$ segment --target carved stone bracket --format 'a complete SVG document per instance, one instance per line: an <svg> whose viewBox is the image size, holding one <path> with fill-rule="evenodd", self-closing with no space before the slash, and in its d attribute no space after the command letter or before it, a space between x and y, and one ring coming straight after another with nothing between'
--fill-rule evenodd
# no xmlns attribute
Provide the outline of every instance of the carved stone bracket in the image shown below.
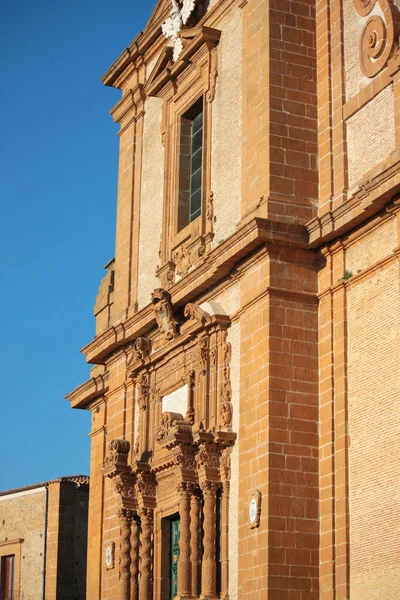
<svg viewBox="0 0 400 600"><path fill-rule="evenodd" d="M111 478L121 474L130 474L130 468L128 464L128 457L130 449L130 445L129 441L121 439L114 439L108 443L108 449L106 457L104 461L103 470L103 474Z"/></svg>
<svg viewBox="0 0 400 600"><path fill-rule="evenodd" d="M212 320L210 315L196 304L192 303L188 303L185 307L184 311L184 315L190 319L195 320L202 324L203 326L207 324L211 323Z"/></svg>
<svg viewBox="0 0 400 600"><path fill-rule="evenodd" d="M161 416L160 425L156 432L156 438L158 442L162 444L171 434L176 432L179 424L184 424L184 419L182 415L178 413L168 412L164 412Z"/></svg>
<svg viewBox="0 0 400 600"><path fill-rule="evenodd" d="M128 371L135 363L139 362L143 364L144 360L149 356L151 348L151 343L147 338L143 337L138 337L135 341L133 345L133 351L127 365Z"/></svg>
<svg viewBox="0 0 400 600"><path fill-rule="evenodd" d="M176 267L175 263L171 261L167 261L162 267L158 268L155 275L159 278L160 282L164 289L167 289L173 285L175 281L175 273Z"/></svg>

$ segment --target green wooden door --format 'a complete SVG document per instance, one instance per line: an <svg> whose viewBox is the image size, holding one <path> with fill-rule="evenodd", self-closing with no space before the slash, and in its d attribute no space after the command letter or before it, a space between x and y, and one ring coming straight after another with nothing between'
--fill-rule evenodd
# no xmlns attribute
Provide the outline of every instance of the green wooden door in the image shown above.
<svg viewBox="0 0 400 600"><path fill-rule="evenodd" d="M177 595L178 589L178 569L179 547L179 527L180 519L178 518L171 521L171 530L170 541L171 539L170 555L171 571L170 575L171 583L171 599Z"/></svg>

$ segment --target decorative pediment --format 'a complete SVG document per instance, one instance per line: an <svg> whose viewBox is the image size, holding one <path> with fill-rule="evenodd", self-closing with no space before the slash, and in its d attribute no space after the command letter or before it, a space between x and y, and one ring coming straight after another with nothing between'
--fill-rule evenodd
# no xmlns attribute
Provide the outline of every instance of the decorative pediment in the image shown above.
<svg viewBox="0 0 400 600"><path fill-rule="evenodd" d="M185 68L191 60L193 56L202 46L206 46L209 54L212 55L212 50L218 43L220 38L221 32L215 29L203 26L191 29L187 29L179 33L179 38L182 43L182 50L178 58L174 62L173 57L173 49L170 47L165 48L153 70L145 86L146 95L151 96L158 96L159 92L165 87L168 82L175 80L178 76ZM214 70L216 73L216 60L214 56L210 61L210 71Z"/></svg>
<svg viewBox="0 0 400 600"><path fill-rule="evenodd" d="M161 53L147 80L146 87L151 87L155 81L160 75L164 74L169 71L173 67L173 62L172 58L173 50L170 46L166 46Z"/></svg>

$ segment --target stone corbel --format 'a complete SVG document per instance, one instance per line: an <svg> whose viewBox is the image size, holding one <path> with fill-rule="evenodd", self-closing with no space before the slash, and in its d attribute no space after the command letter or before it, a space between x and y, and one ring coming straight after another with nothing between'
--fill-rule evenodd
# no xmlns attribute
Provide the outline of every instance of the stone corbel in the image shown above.
<svg viewBox="0 0 400 600"><path fill-rule="evenodd" d="M171 261L167 261L162 267L158 268L156 272L156 276L160 281L161 284L164 289L168 289L174 284L175 280L175 271L176 267L175 263Z"/></svg>
<svg viewBox="0 0 400 600"><path fill-rule="evenodd" d="M130 377L134 377L138 369L144 365L145 359L149 356L151 349L151 341L144 337L138 337L135 341L133 345L133 351L129 360L127 364L127 369L129 373L130 370Z"/></svg>
<svg viewBox="0 0 400 600"><path fill-rule="evenodd" d="M103 474L108 477L112 478L118 475L129 475L131 471L130 467L128 464L128 457L130 449L130 445L129 441L122 439L114 439L108 443L108 450L103 467Z"/></svg>
<svg viewBox="0 0 400 600"><path fill-rule="evenodd" d="M192 303L188 303L185 307L184 312L184 316L188 317L189 320L193 320L198 322L204 326L211 323L212 320L210 315L196 304Z"/></svg>

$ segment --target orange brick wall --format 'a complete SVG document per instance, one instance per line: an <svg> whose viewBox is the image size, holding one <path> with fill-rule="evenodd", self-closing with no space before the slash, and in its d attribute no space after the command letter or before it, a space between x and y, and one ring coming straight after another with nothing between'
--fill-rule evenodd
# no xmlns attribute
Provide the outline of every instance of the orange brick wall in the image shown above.
<svg viewBox="0 0 400 600"><path fill-rule="evenodd" d="M306 222L315 215L317 198L317 117L315 31L315 8L309 1L278 0L268 3L263 0L249 0L243 8L243 163L242 198L243 216L256 210L263 216Z"/></svg>
<svg viewBox="0 0 400 600"><path fill-rule="evenodd" d="M241 320L241 406L239 494L239 596L242 600L273 598L292 598L309 599L318 598L318 455L317 306L312 294L316 281L316 272L311 265L298 266L278 259L264 257L257 265L250 269L242 281L242 306L248 306ZM248 498L255 489L260 490L263 497L261 524L258 530L250 530L248 519ZM301 291L310 293L310 297L295 296L296 287L302 287ZM273 293L266 293L270 286L275 284Z"/></svg>

